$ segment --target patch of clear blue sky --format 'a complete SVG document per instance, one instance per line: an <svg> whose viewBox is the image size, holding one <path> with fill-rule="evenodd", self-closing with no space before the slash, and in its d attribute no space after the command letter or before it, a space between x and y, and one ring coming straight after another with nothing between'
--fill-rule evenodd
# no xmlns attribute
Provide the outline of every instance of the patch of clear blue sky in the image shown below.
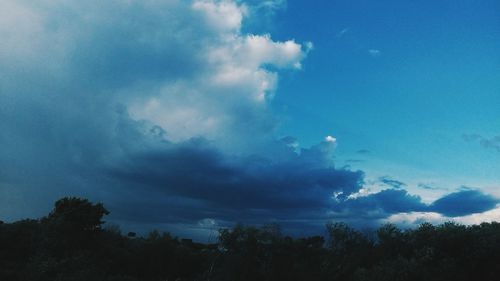
<svg viewBox="0 0 500 281"><path fill-rule="evenodd" d="M338 138L337 165L341 166L346 159L363 159L367 161L352 165L367 170L375 170L403 180L422 181L411 171L429 171L440 177L458 179L452 184L459 184L462 178L474 179L461 184L492 182L500 183L500 153L494 150L487 150L474 143L466 143L461 134L476 133L488 137L500 135L500 0L390 1L347 0L343 1L305 1L289 0L286 9L275 14L272 27L266 26L261 29L270 31L274 39L284 40L293 37L299 42L312 41L315 47L306 60L303 72L283 74L273 107L285 117L279 133L296 136L305 147L330 133ZM355 154L361 148L372 152L364 155ZM390 167L400 167L398 172Z"/></svg>

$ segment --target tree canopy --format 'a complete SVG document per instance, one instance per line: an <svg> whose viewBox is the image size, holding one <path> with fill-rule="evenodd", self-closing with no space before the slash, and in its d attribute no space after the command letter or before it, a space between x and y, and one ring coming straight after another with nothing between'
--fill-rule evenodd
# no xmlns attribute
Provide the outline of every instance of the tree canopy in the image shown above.
<svg viewBox="0 0 500 281"><path fill-rule="evenodd" d="M424 223L413 229L400 229L391 224L383 225L372 233L362 232L343 223L330 223L326 225L326 236L292 237L282 233L278 225L271 225L259 227L237 225L230 229L220 229L218 242L214 244L201 244L154 230L144 237L133 234L122 235L118 227L105 225L103 219L109 213L102 204L78 198L63 198L55 203L54 209L45 217L0 224L0 280L17 281L153 281L176 280L247 281L313 281L344 280L348 281L435 280L498 280L500 273L500 224L496 222L467 226L450 222L439 225Z"/></svg>

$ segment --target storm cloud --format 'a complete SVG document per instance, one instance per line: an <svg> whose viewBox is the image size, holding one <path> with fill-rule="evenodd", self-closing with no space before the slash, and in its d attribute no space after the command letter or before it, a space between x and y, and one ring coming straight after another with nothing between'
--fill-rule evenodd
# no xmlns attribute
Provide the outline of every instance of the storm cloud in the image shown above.
<svg viewBox="0 0 500 281"><path fill-rule="evenodd" d="M440 213L444 215L453 217L467 215L475 213L479 213L487 211L493 209L499 202L499 200L489 195L487 195L477 190L464 190L456 192L447 195L439 199L432 203L430 207L433 211Z"/></svg>
<svg viewBox="0 0 500 281"><path fill-rule="evenodd" d="M364 172L335 167L333 160L337 140L331 135L309 147L302 147L293 136L277 137L275 131L280 119L272 111L270 104L277 92L280 71L301 71L303 63L313 46L311 42L276 41L268 34L244 33L243 24L256 16L255 10L271 9L268 14L277 9L276 5L252 5L237 1L168 1L37 1L1 1L0 7L0 217L9 220L44 215L50 208L52 202L62 196L85 196L105 203L112 212L111 220L132 223L164 223L197 226L204 222L231 223L239 221L252 223L279 222L292 227L323 224L326 220L359 217L372 221L387 217L394 213L430 210L453 216L484 211L493 208L498 200L477 191L464 191L447 195L428 206L404 189L404 183L388 178L380 178L386 185L397 187L366 196L356 197L364 185ZM458 201L463 207L452 209Z"/></svg>
<svg viewBox="0 0 500 281"><path fill-rule="evenodd" d="M77 195L103 201L117 208L114 216L126 220L149 220L148 216L164 222L195 221L209 217L236 220L267 218L292 218L322 215L332 203L333 193L341 191L347 195L357 191L362 183L362 172L336 169L331 160L336 143L324 141L310 148L296 148L285 138L278 140L272 135L278 121L268 107L276 89L279 69L299 70L312 44L307 42L300 44L292 40L280 42L272 40L269 34L245 34L241 30L243 20L254 7L231 1L160 1L102 2L42 1L37 4L20 1L3 1L1 10L3 23L0 32L5 39L0 47L1 69L0 123L2 216L16 218L41 214L58 196ZM152 214L136 217L148 206L157 206ZM134 213L121 206L136 206Z"/></svg>

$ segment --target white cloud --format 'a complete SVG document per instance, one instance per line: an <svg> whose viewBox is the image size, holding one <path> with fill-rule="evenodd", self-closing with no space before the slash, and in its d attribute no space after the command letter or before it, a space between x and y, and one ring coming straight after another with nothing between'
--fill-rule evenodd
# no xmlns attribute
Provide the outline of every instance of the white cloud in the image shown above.
<svg viewBox="0 0 500 281"><path fill-rule="evenodd" d="M350 31L350 28L346 28L342 29L342 30L338 32L336 36L339 38L341 38L342 37Z"/></svg>
<svg viewBox="0 0 500 281"><path fill-rule="evenodd" d="M240 29L242 20L245 14L247 14L247 9L245 5L238 5L234 2L229 0L218 1L210 0L196 0L192 5L193 9L201 12L201 15L205 17L206 23L213 27L222 31L231 31L238 32Z"/></svg>
<svg viewBox="0 0 500 281"><path fill-rule="evenodd" d="M242 51L241 49L242 57L247 64L255 64L258 66L266 64L271 64L277 67L284 68L291 67L296 68L300 68L300 62L304 55L301 49L301 46L291 40L284 42L275 42L271 40L270 35L259 36L251 35L245 38L245 42Z"/></svg>
<svg viewBox="0 0 500 281"><path fill-rule="evenodd" d="M164 128L169 140L180 141L193 137L202 136L224 145L243 146L258 142L256 138L269 137L277 123L268 105L277 88L279 78L278 69L301 69L303 60L312 47L312 43L307 42L302 45L292 40L274 41L269 34L246 34L241 31L244 18L251 16L245 3L231 0L199 0L188 2L172 0L158 1L90 1L78 2L62 0L33 2L5 0L0 3L0 58L2 62L0 69L10 68L19 74L20 79L25 79L28 74L44 82L52 79L54 84L86 83L78 88L88 90L87 98L111 106L118 104L125 105L133 118L158 124ZM76 91L51 91L54 99L76 95ZM262 5L276 8L283 5L284 1L269 1ZM4 84L6 77L0 77Z"/></svg>
<svg viewBox="0 0 500 281"><path fill-rule="evenodd" d="M383 223L390 223L405 227L414 227L422 223L427 222L434 224L440 224L450 220L449 218L445 217L438 213L432 212L410 212L406 213L402 213L394 214L387 218L382 220Z"/></svg>
<svg viewBox="0 0 500 281"><path fill-rule="evenodd" d="M212 28L211 33L218 36L203 36L193 39L203 41L203 47L197 50L204 70L189 78L178 82L174 86L169 82L162 86L160 90L146 98L136 98L129 104L133 118L150 120L164 127L170 139L179 141L195 136L203 136L216 141L223 139L227 142L238 143L250 140L255 143L255 136L268 135L275 126L274 119L267 107L267 103L273 96L277 87L278 75L275 70L270 70L267 66L272 66L276 69L301 69L302 61L312 47L312 43L306 43L302 46L293 40L282 42L272 41L270 34L258 35L241 33L241 22L247 14L247 7L230 1L195 1L192 7L194 11L203 15L201 25L206 25ZM245 130L241 130L241 126L245 126Z"/></svg>
<svg viewBox="0 0 500 281"><path fill-rule="evenodd" d="M381 55L381 51L377 49L369 49L368 52L372 57L377 57Z"/></svg>
<svg viewBox="0 0 500 281"><path fill-rule="evenodd" d="M424 222L427 222L435 224L439 224L450 221L462 224L468 225L479 224L483 222L487 222L500 221L500 206L495 207L497 208L481 213L472 214L458 217L447 217L435 212L414 212L402 213L394 214L387 218L382 220L383 223L391 223L407 227L414 227Z"/></svg>
<svg viewBox="0 0 500 281"><path fill-rule="evenodd" d="M260 1L260 2L257 6L257 8L263 8L271 10L277 10L282 9L287 6L287 1L285 0L263 0L265 1Z"/></svg>
<svg viewBox="0 0 500 281"><path fill-rule="evenodd" d="M311 43L299 44L293 40L275 41L267 34L247 34L242 31L243 20L248 15L246 6L239 1L196 1L160 0L98 1L41 0L36 2L25 0L0 0L0 126L0 143L1 193L0 205L11 206L21 201L35 209L37 204L50 207L50 202L61 196L71 195L95 198L117 198L137 195L120 184L110 184L109 170L118 165L130 165L137 154L155 155L163 149L177 145L183 152L183 144L195 147L198 140L182 141L200 136L210 141L208 146L217 159L207 158L217 166L219 160L229 161L244 154L271 156L273 161L289 161L299 156L309 166L323 167L331 161L334 144L322 143L299 154L274 140L273 130L278 123L268 104L276 90L281 69L298 70L311 47ZM136 185L132 179L128 188Z"/></svg>
<svg viewBox="0 0 500 281"><path fill-rule="evenodd" d="M325 137L325 141L328 142L332 143L336 143L337 139L334 137L329 135Z"/></svg>
<svg viewBox="0 0 500 281"><path fill-rule="evenodd" d="M365 187L363 187L358 191L349 195L348 198L349 199L356 199L360 197L366 197L374 194L378 192L375 192L369 188Z"/></svg>
<svg viewBox="0 0 500 281"><path fill-rule="evenodd" d="M455 221L465 224L479 224L483 222L487 222L500 221L500 206L496 205L498 206L494 209L481 213L473 214L461 217L455 218Z"/></svg>

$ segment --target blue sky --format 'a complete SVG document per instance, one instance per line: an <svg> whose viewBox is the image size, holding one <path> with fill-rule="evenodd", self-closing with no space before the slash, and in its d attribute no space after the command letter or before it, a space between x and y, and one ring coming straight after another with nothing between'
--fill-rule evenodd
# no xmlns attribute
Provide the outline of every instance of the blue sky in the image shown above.
<svg viewBox="0 0 500 281"><path fill-rule="evenodd" d="M367 160L350 165L413 181L427 181L419 173L431 174L445 188L458 188L460 183L476 185L498 183L500 177L498 164L500 159L497 151L484 149L474 143L464 143L463 134L478 134L488 138L494 137L499 128L500 88L500 22L498 1L322 1L313 8L299 1L289 1L286 9L277 16L276 36L291 37L314 42L315 50L308 56L304 72L283 78L279 91L287 94L277 95L274 106L284 111L288 118L284 123L283 130L298 136L307 145L327 132L334 133L340 143L337 152L338 160ZM370 150L365 156L355 154L360 149Z"/></svg>
<svg viewBox="0 0 500 281"><path fill-rule="evenodd" d="M280 223L286 231L299 234L320 232L327 221L345 221L359 227L370 227L388 222L410 226L426 221L438 223L449 220L465 223L500 220L500 67L500 5L499 1L316 1L269 0L117 1L7 1L0 3L0 159L0 219L8 221L47 214L55 200L63 196L82 196L104 203L111 211L110 221L135 230L157 228L188 236L204 237L215 229L239 222L251 224Z"/></svg>

